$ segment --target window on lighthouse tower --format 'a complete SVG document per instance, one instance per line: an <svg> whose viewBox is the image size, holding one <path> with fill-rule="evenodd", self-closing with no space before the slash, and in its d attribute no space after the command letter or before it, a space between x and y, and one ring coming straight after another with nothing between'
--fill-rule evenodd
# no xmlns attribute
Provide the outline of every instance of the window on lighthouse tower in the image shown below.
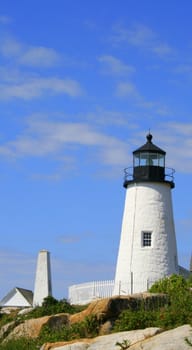
<svg viewBox="0 0 192 350"><path fill-rule="evenodd" d="M142 246L145 247L150 247L152 244L152 232L147 231L143 231L142 234Z"/></svg>

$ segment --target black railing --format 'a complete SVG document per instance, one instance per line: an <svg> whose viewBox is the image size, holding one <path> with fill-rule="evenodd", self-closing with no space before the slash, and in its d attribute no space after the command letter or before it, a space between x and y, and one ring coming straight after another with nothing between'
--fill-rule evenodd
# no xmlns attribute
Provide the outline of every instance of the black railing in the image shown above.
<svg viewBox="0 0 192 350"><path fill-rule="evenodd" d="M175 170L172 168L165 167L164 181L173 182L174 184L174 176ZM132 167L128 167L124 169L124 181L132 181L134 180L134 176L133 171L134 173L134 168Z"/></svg>

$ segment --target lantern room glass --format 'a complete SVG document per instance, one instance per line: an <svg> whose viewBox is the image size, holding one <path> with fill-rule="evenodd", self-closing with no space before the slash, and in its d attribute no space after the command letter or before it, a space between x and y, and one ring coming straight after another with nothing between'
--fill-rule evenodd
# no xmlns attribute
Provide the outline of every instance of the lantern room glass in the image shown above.
<svg viewBox="0 0 192 350"><path fill-rule="evenodd" d="M165 167L165 155L163 154L158 153L154 152L141 152L134 154L133 163L134 163L134 167L143 166L154 166Z"/></svg>

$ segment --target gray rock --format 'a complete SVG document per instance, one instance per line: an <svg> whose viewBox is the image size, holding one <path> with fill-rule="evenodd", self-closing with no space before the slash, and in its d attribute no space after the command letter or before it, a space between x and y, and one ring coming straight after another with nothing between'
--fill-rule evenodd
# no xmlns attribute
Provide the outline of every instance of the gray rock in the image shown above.
<svg viewBox="0 0 192 350"><path fill-rule="evenodd" d="M132 348L131 346L131 350L162 350L190 350L191 346L187 343L185 339L188 338L191 342L192 340L192 329L190 325L185 325L165 332L145 341L140 343L141 344L135 344Z"/></svg>
<svg viewBox="0 0 192 350"><path fill-rule="evenodd" d="M120 347L116 345L117 342L122 343L126 341L131 345L142 341L157 334L161 331L160 328L154 328L147 328L143 330L135 330L123 332L116 333L95 338L95 339L88 349L91 350L120 350Z"/></svg>
<svg viewBox="0 0 192 350"><path fill-rule="evenodd" d="M137 330L122 332L97 337L93 339L91 344L79 342L77 343L65 345L57 347L53 347L50 349L59 350L86 350L84 349L93 350L116 350L121 349L115 344L118 342L122 342L126 339L130 341L131 344L135 344L137 342L144 340L149 337L151 337L157 334L161 331L160 328L147 328L143 330ZM79 347L75 347L76 344Z"/></svg>
<svg viewBox="0 0 192 350"><path fill-rule="evenodd" d="M78 341L75 343L61 346L57 347L51 347L51 349L58 350L121 350L121 347L117 345L117 341L121 344L127 341L130 345L130 350L190 350L190 345L186 343L186 338L192 342L192 327L189 325L185 325L168 331L163 332L158 328L149 328L142 330L136 330L124 332L116 333L108 335L100 336L96 338L90 343L82 342Z"/></svg>
<svg viewBox="0 0 192 350"><path fill-rule="evenodd" d="M90 344L82 342L77 342L77 343L66 345L63 347L58 347L53 350L63 350L61 349L68 350L85 350L89 349L89 346Z"/></svg>

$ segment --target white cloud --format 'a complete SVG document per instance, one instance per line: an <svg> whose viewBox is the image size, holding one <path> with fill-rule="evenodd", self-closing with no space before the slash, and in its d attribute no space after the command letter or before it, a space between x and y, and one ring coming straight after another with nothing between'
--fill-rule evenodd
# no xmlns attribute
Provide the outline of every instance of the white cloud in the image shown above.
<svg viewBox="0 0 192 350"><path fill-rule="evenodd" d="M192 127L192 123L183 123L167 122L167 123L159 125L157 133L157 138L161 144L163 149L167 149L166 163L168 167L173 167L171 168L177 169L181 172L186 173L192 173L192 144L191 139ZM181 166L182 163L182 168Z"/></svg>
<svg viewBox="0 0 192 350"><path fill-rule="evenodd" d="M169 110L167 106L161 104L157 101L148 101L138 90L136 86L136 85L131 82L127 82L123 81L124 82L119 82L116 87L116 96L122 98L128 98L131 103L136 106L145 110L152 110L153 114L162 116L166 116L169 114Z"/></svg>
<svg viewBox="0 0 192 350"><path fill-rule="evenodd" d="M1 54L7 58L14 60L15 64L25 65L33 67L38 67L45 68L57 65L61 59L60 55L52 48L41 46L32 46L26 45L20 42L13 37L3 37L0 41L0 50Z"/></svg>
<svg viewBox="0 0 192 350"><path fill-rule="evenodd" d="M163 57L169 56L173 53L173 49L168 45L164 43L160 44L162 43L157 44L157 47L154 42L154 46L151 48L153 52L157 54L158 56Z"/></svg>
<svg viewBox="0 0 192 350"><path fill-rule="evenodd" d="M74 164L71 160L65 159L65 154L68 157L75 157L75 153L80 148L85 146L87 150L92 150L97 157L99 162L110 165L121 164L125 164L127 160L127 145L122 141L112 136L108 135L87 123L77 123L57 122L42 120L30 120L27 128L23 132L23 133L14 140L8 142L0 147L0 155L10 158L11 157L15 158L20 157L29 157L33 156L37 157L54 156L59 162L63 163L67 162L68 166L71 164L74 168ZM74 150L72 146L75 146Z"/></svg>
<svg viewBox="0 0 192 350"><path fill-rule="evenodd" d="M78 82L74 80L70 79L61 79L53 77L47 78L29 78L24 81L19 81L14 84L8 84L5 82L0 84L0 99L5 99L18 98L28 100L35 98L40 97L46 93L51 94L65 94L74 97L82 95L83 91Z"/></svg>
<svg viewBox="0 0 192 350"><path fill-rule="evenodd" d="M139 92L134 84L130 82L121 82L117 84L116 95L119 97L123 98L127 98L131 99L132 103L136 105L145 109L150 109L156 106L156 104L155 103L151 101L147 101Z"/></svg>
<svg viewBox="0 0 192 350"><path fill-rule="evenodd" d="M125 142L121 137L117 137L108 134L105 130L105 124L102 131L102 125L92 121L82 122L73 122L48 120L39 115L39 119L32 117L28 120L28 123L21 133L13 139L1 144L0 149L0 154L7 159L37 158L41 157L46 163L46 159L54 160L54 166L51 170L51 173L38 173L37 168L35 174L31 174L33 179L43 179L57 181L61 179L71 168L76 172L80 165L79 158L79 154L81 154L81 160L91 163L94 159L94 165L99 169L101 174L105 173L108 168L108 174L112 168L114 172L112 176L116 173L117 168L128 166L132 164L132 150L140 145L141 139L141 134L143 137L143 132L138 124L127 126L128 138ZM167 162L168 166L187 173L192 172L192 143L191 139L192 127L192 123L171 123L166 122L162 123L155 126L156 133L154 143L156 138L163 149L169 150L167 156ZM178 148L178 143L183 146ZM124 131L124 124L121 125ZM182 168L179 167L182 162Z"/></svg>
<svg viewBox="0 0 192 350"><path fill-rule="evenodd" d="M33 47L22 44L13 38L8 37L0 39L0 53L6 58L7 64L0 66L0 100L16 98L25 100L29 100L43 96L46 94L50 95L59 94L65 94L72 97L80 96L84 93L79 83L74 79L51 76L43 76L37 71L37 67L42 67L47 68L53 66L59 62L60 58L56 51L50 48L42 47ZM24 69L21 71L20 65L25 65L30 66L29 70ZM10 62L8 65L8 58Z"/></svg>
<svg viewBox="0 0 192 350"><path fill-rule="evenodd" d="M114 125L117 127L121 127L134 128L135 124L132 119L132 115L129 113L125 113L117 111L107 110L98 107L95 112L91 112L86 115L83 116L85 121L85 119L90 122L91 121L97 124L105 126L106 124L108 127Z"/></svg>
<svg viewBox="0 0 192 350"><path fill-rule="evenodd" d="M56 51L50 48L42 47L33 47L29 48L25 51L23 53L18 59L19 64L23 64L31 66L35 66L48 67L53 66L59 62L60 61L60 57L56 52Z"/></svg>
<svg viewBox="0 0 192 350"><path fill-rule="evenodd" d="M125 44L130 45L136 47L140 49L144 49L151 52L160 57L166 57L174 54L174 51L168 44L161 41L156 33L146 26L141 24L135 24L130 28L126 28L121 26L117 26L114 30L114 34L112 38L113 43L116 44Z"/></svg>
<svg viewBox="0 0 192 350"><path fill-rule="evenodd" d="M129 82L119 82L117 86L117 90L116 92L117 96L122 97L129 97L140 98L140 94L138 92L136 87L133 83Z"/></svg>
<svg viewBox="0 0 192 350"><path fill-rule="evenodd" d="M103 55L98 58L98 60L103 66L103 72L105 73L119 75L130 74L134 72L135 70L135 68L133 66L125 64L120 60L110 55Z"/></svg>

